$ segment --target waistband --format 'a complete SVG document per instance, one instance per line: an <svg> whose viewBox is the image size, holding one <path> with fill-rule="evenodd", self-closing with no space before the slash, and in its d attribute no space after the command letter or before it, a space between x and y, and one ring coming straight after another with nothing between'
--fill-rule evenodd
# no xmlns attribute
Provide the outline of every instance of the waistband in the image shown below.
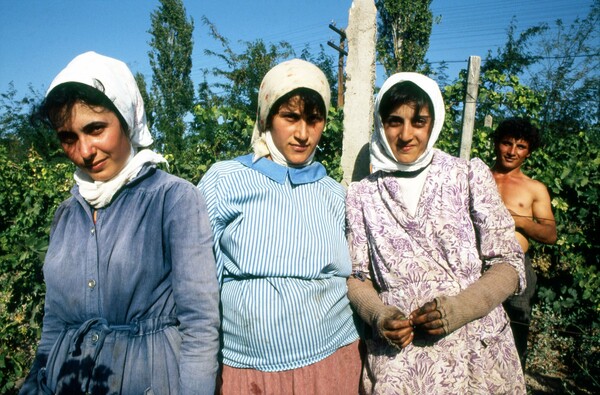
<svg viewBox="0 0 600 395"><path fill-rule="evenodd" d="M140 320L135 320L128 324L109 324L105 318L98 317L90 319L79 325L68 325L64 330L77 329L73 336L73 342L71 346L71 351L77 349L80 345L87 333L93 330L98 331L102 342L108 333L115 332L129 332L130 336L140 336L145 334L157 332L171 326L176 326L178 323L177 317L166 316Z"/></svg>

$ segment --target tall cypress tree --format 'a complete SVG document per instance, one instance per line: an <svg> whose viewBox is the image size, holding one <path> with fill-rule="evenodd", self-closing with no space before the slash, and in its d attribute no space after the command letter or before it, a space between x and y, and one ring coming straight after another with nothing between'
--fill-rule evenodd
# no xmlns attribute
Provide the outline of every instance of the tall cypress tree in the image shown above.
<svg viewBox="0 0 600 395"><path fill-rule="evenodd" d="M151 15L151 36L149 57L153 73L152 84L152 92L154 108L153 120L159 143L164 152L176 155L182 150L186 124L184 118L193 106L194 94L193 84L191 79L193 42L192 35L194 26L192 20L188 19L182 0L160 0L160 6Z"/></svg>
<svg viewBox="0 0 600 395"><path fill-rule="evenodd" d="M378 60L384 67L387 75L402 71L416 71L421 72L426 71L428 67L425 57L429 44L433 21L433 17L430 8L432 0L375 0L378 13L378 34L376 47Z"/></svg>

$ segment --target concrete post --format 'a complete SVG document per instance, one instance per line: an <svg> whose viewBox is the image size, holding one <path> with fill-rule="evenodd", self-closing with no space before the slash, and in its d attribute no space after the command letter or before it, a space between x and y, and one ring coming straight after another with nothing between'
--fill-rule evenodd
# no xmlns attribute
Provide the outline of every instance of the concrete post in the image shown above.
<svg viewBox="0 0 600 395"><path fill-rule="evenodd" d="M375 71L376 9L374 0L354 0L349 11L349 25L346 31L348 43L348 55L346 65L346 83L344 99L343 144L341 163L343 174L342 184L347 186L353 181L357 181L369 174L369 159L368 144L373 126L373 118Z"/></svg>

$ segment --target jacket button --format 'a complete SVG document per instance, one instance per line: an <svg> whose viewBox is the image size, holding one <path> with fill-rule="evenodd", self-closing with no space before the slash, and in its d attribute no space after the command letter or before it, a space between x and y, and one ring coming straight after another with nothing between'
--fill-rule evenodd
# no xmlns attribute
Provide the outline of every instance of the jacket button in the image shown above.
<svg viewBox="0 0 600 395"><path fill-rule="evenodd" d="M91 289L95 288L96 284L96 281L92 279L90 279L87 284L90 289Z"/></svg>

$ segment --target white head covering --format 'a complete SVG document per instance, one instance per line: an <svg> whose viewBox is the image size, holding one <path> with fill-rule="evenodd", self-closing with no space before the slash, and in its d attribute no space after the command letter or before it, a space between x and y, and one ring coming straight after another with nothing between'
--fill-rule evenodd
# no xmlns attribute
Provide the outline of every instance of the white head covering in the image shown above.
<svg viewBox="0 0 600 395"><path fill-rule="evenodd" d="M426 167L431 161L433 154L433 147L437 140L444 124L445 112L444 104L441 92L436 82L424 75L412 72L403 72L392 75L388 78L383 85L376 98L374 120L375 118L375 129L372 135L370 146L370 158L373 169L373 172L380 170L387 172L400 171L412 172ZM432 102L434 113L434 121L432 129L426 149L419 158L409 164L402 164L397 161L392 151L386 138L382 120L379 111L380 104L383 96L390 88L397 84L405 81L409 81L414 83L422 89L428 95Z"/></svg>
<svg viewBox="0 0 600 395"><path fill-rule="evenodd" d="M266 130L267 118L274 103L280 98L291 91L300 88L308 88L317 92L323 99L325 106L326 116L330 105L330 87L325 75L318 67L311 63L300 59L293 59L281 63L274 67L266 74L261 83L258 96L258 104L257 115L252 137L252 145L255 153L254 160L269 155L278 163L287 166L284 156L276 148L270 135L270 131ZM315 152L313 151L306 164L311 163Z"/></svg>
<svg viewBox="0 0 600 395"><path fill-rule="evenodd" d="M125 63L116 59L101 55L91 51L77 56L55 77L47 91L46 96L57 86L63 83L78 82L100 90L112 101L129 127L129 137L134 148L150 146L154 141L148 129L143 100L133 75Z"/></svg>
<svg viewBox="0 0 600 395"><path fill-rule="evenodd" d="M143 100L134 77L126 64L116 59L104 56L90 51L76 57L55 77L46 93L46 98L50 95L53 89L64 83L78 82L94 88L104 93L113 103L129 127L129 137L132 148L131 155L123 169L111 179L106 181L95 181L79 168L75 173L74 177L79 187L79 191L86 201L96 208L100 208L108 205L118 190L137 175L144 164L166 162L162 156L148 149L137 152L137 148L150 146L154 141L148 129Z"/></svg>

